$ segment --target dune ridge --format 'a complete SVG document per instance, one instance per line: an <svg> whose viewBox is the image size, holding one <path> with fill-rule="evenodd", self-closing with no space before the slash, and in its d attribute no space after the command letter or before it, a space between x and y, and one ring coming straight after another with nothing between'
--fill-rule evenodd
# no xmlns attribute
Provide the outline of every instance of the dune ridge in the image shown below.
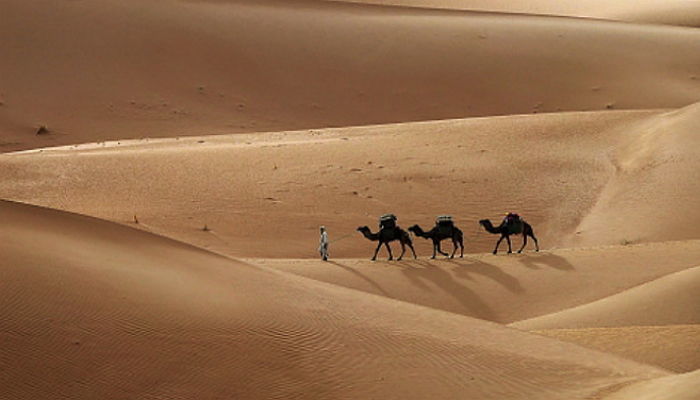
<svg viewBox="0 0 700 400"><path fill-rule="evenodd" d="M688 206L699 187L686 178L699 166L694 144L697 104L679 111L618 111L510 116L304 131L101 143L0 155L0 190L5 198L58 208L120 222L132 221L135 213L144 226L172 237L240 257L274 258L303 258L313 256L318 226L327 225L332 238L344 238L333 245L333 257L366 257L371 244L354 231L358 225L375 225L377 216L389 211L397 214L404 229L417 222L427 228L438 214L454 214L457 225L465 229L467 253L490 252L497 238L484 232L475 222L483 218L501 218L504 211L515 210L531 223L544 248L593 246L695 239L700 212ZM415 243L420 254L431 252L429 243L419 238ZM205 223L211 232L201 231ZM521 238L515 238L516 250Z"/></svg>
<svg viewBox="0 0 700 400"><path fill-rule="evenodd" d="M626 138L610 155L615 171L587 216L582 219L568 245L574 246L655 240L661 237L670 240L689 238L698 235L693 221L700 221L700 210L692 206L700 192L700 185L697 179L692 178L700 166L700 102L658 115L628 126L616 133ZM653 230L648 229L652 220L654 226Z"/></svg>
<svg viewBox="0 0 700 400"><path fill-rule="evenodd" d="M646 364L658 366L677 373L691 372L700 369L700 324L690 325L634 326L624 326L608 328L582 328L572 329L564 328L556 329L534 330L532 332L549 337L574 343L608 353L615 354Z"/></svg>
<svg viewBox="0 0 700 400"><path fill-rule="evenodd" d="M598 248L553 250L539 253L495 257L484 254L469 255L465 259L443 260L407 259L399 263L351 259L334 259L330 264L315 260L261 259L250 259L251 264L262 265L314 279L396 299L501 323L511 323L518 328L531 329L540 328L527 326L528 318L547 318L551 313L566 312L574 306L586 307L598 301L631 292L651 281L654 293L644 290L627 303L622 300L613 304L626 304L637 313L627 316L630 320L646 311L645 304L655 301L643 297L663 293L660 299L669 299L668 309L677 312L668 316L668 323L695 323L694 316L697 311L692 300L695 282L695 268L689 270L700 256L700 241L684 241L632 246L611 246ZM650 316L647 321L664 312L663 301ZM679 299L672 299L674 290L680 292ZM625 309L609 317L625 315Z"/></svg>
<svg viewBox="0 0 700 400"><path fill-rule="evenodd" d="M700 392L700 370L694 372L646 381L627 386L605 398L611 400L626 400L630 399L647 400L697 400Z"/></svg>
<svg viewBox="0 0 700 400"><path fill-rule="evenodd" d="M475 10L479 11L562 16L581 18L597 18L640 23L663 24L700 27L700 6L696 2L685 0L670 0L620 1L612 2L601 0L563 1L554 2L542 0L417 0L324 0L368 4L402 6L426 8L441 8L455 10Z"/></svg>
<svg viewBox="0 0 700 400"><path fill-rule="evenodd" d="M700 287L700 266L676 272L606 298L574 308L522 321L516 322L512 325L522 329L540 329L606 327L664 325L689 324L700 324L700 305L697 301L697 292Z"/></svg>

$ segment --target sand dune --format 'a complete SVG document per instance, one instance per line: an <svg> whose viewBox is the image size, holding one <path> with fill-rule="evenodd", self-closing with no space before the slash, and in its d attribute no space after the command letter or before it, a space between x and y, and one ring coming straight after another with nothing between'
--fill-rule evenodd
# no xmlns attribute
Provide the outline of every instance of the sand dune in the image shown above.
<svg viewBox="0 0 700 400"><path fill-rule="evenodd" d="M700 100L700 54L696 50L700 32L694 29L520 15L497 15L452 11L321 2L255 1L209 2L119 0L94 2L14 1L0 4L0 77L0 147L2 151L115 139L280 130L554 111L680 107ZM34 135L42 123L50 129L47 135Z"/></svg>
<svg viewBox="0 0 700 400"><path fill-rule="evenodd" d="M691 324L700 324L700 304L697 298L697 294L700 289L700 266L671 274L609 297L591 303L567 310L522 321L516 322L514 326L525 329L542 329L565 328L633 326Z"/></svg>
<svg viewBox="0 0 700 400"><path fill-rule="evenodd" d="M700 180L694 178L700 166L700 102L684 108L657 116L627 127L618 133L627 137L627 141L616 148L611 155L616 171L601 193L597 202L576 230L581 233L574 236L570 244L578 246L610 243L646 241L661 238L669 240L697 237L698 231L695 221L700 221L700 209L695 206L700 188ZM650 223L656 225L652 230L648 230Z"/></svg>
<svg viewBox="0 0 700 400"><path fill-rule="evenodd" d="M87 1L0 1L0 372L0 399L472 399L700 400L700 210L696 207L700 184L700 1L562 0L117 0ZM428 260L433 246L423 238L413 238L420 259L369 262L374 246L355 230L362 224L376 230L378 215L397 213L400 225L431 227L437 214L451 214L465 235L465 258ZM542 252L491 255L497 236L486 233L476 222L484 217L498 222L506 212L517 212L534 227ZM330 231L331 262L316 260L319 225Z"/></svg>
<svg viewBox="0 0 700 400"><path fill-rule="evenodd" d="M571 342L608 353L616 354L643 363L658 366L676 372L690 372L700 369L700 325L633 326L628 326L608 328L590 328L538 330L533 332L557 339Z"/></svg>
<svg viewBox="0 0 700 400"><path fill-rule="evenodd" d="M502 323L507 323L561 311L577 306L588 307L588 303L620 293L633 293L636 286L652 280L653 293L645 289L639 296L649 295L647 302L614 303L619 306L628 304L636 313L627 316L631 321L634 316L650 311L645 304L659 301L655 313L651 311L646 321L669 321L666 323L694 323L698 307L694 299L696 281L687 282L686 278L695 277L686 271L700 256L700 241L661 243L636 246L621 246L591 249L570 249L515 256L471 255L464 259L430 261L424 260L411 260L394 263L343 259L325 263L320 261L255 259L250 262L341 286L444 310ZM670 310L667 316L661 316L666 306ZM684 271L666 278L661 278L677 271ZM657 297L650 297L659 293L665 293ZM672 298L674 291L680 294Z"/></svg>
<svg viewBox="0 0 700 400"><path fill-rule="evenodd" d="M365 294L226 259L177 242L91 218L2 201L0 207L4 222L0 228L2 324L2 364L11 365L0 378L3 395L9 398L233 398L423 398L435 396L443 398L583 398L622 382L664 376L661 370L481 321Z"/></svg>
<svg viewBox="0 0 700 400"><path fill-rule="evenodd" d="M700 391L700 370L692 373L650 380L646 382L641 382L624 388L606 398L610 400L698 400Z"/></svg>
<svg viewBox="0 0 700 400"><path fill-rule="evenodd" d="M0 156L0 192L4 197L127 223L137 214L142 227L235 256L304 258L315 256L318 225L327 225L331 233L333 257L369 257L372 245L354 231L358 225L376 226L377 215L394 211L404 229L417 222L427 228L438 214L451 213L465 233L467 252L490 252L497 238L481 230L475 222L482 218L500 219L505 211L517 211L532 224L544 248L689 239L698 237L700 211L690 206L699 187L688 178L699 166L694 143L697 105L677 112L627 111L547 114L400 124L354 128L144 141L123 141ZM417 238L419 254L432 254L429 242ZM202 232L205 223L212 232Z"/></svg>
<svg viewBox="0 0 700 400"><path fill-rule="evenodd" d="M403 6L429 8L440 8L458 10L472 10L498 12L565 16L574 17L610 19L614 20L644 23L655 23L700 27L700 4L692 0L626 0L620 1L592 0L560 1L538 0L334 0L339 1L369 4Z"/></svg>

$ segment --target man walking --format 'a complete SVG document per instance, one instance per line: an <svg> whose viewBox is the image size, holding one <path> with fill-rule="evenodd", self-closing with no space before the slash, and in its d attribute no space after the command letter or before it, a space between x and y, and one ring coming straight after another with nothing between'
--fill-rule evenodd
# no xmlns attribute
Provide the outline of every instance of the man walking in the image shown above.
<svg viewBox="0 0 700 400"><path fill-rule="evenodd" d="M320 237L319 252L321 256L323 261L327 261L328 259L328 253L329 241L328 234L326 230L325 226L321 226L320 229Z"/></svg>

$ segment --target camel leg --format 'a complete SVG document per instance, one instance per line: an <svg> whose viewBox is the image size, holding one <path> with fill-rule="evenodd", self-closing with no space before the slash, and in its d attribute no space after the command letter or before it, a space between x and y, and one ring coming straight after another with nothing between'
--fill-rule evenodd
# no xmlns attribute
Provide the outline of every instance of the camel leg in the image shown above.
<svg viewBox="0 0 700 400"><path fill-rule="evenodd" d="M402 241L400 241L401 248L402 250L400 255L397 259L397 261L401 261L405 253L405 243Z"/></svg>
<svg viewBox="0 0 700 400"><path fill-rule="evenodd" d="M523 249L526 247L527 241L527 234L524 234L523 237L523 243L520 249L519 249L518 253L522 253Z"/></svg>
<svg viewBox="0 0 700 400"><path fill-rule="evenodd" d="M512 248L511 241L509 237L510 236L506 236L506 238L508 245L508 252L509 254L512 253Z"/></svg>
<svg viewBox="0 0 700 400"><path fill-rule="evenodd" d="M453 245L453 251L451 255L450 254L450 259L453 259L458 247L458 245L456 239L452 239Z"/></svg>
<svg viewBox="0 0 700 400"><path fill-rule="evenodd" d="M498 248L501 242L505 237L506 236L501 236L498 240L495 248L493 252L493 254L497 254Z"/></svg>
<svg viewBox="0 0 700 400"><path fill-rule="evenodd" d="M435 259L436 258L436 254L439 243L440 242L433 241L433 253L431 259Z"/></svg>
<svg viewBox="0 0 700 400"><path fill-rule="evenodd" d="M460 247L461 251L460 258L463 258L464 253L464 249L463 238L460 237L459 240Z"/></svg>
<svg viewBox="0 0 700 400"><path fill-rule="evenodd" d="M382 245L382 244L381 240L375 250L373 257L372 256L371 261L375 261L378 253Z"/></svg>
<svg viewBox="0 0 700 400"><path fill-rule="evenodd" d="M413 246L411 242L408 242L407 244L412 252L412 253L414 257L414 259L417 259L417 255L416 254Z"/></svg>
<svg viewBox="0 0 700 400"><path fill-rule="evenodd" d="M393 260L393 255L391 249L391 248L388 242L386 242L384 243L386 247L389 254L389 258L388 259L389 261Z"/></svg>
<svg viewBox="0 0 700 400"><path fill-rule="evenodd" d="M534 235L534 234L529 235L531 236L535 243L537 253L538 251L539 253L539 247L537 238Z"/></svg>
<svg viewBox="0 0 700 400"><path fill-rule="evenodd" d="M438 252L442 255L447 257L449 254L443 251L442 252L441 245L441 241L439 240L437 240L437 246Z"/></svg>
<svg viewBox="0 0 700 400"><path fill-rule="evenodd" d="M527 240L527 236L530 236L533 240L535 243L536 251L539 252L539 246L538 241L534 234L534 232L531 226L527 225L525 230L524 231L525 241Z"/></svg>

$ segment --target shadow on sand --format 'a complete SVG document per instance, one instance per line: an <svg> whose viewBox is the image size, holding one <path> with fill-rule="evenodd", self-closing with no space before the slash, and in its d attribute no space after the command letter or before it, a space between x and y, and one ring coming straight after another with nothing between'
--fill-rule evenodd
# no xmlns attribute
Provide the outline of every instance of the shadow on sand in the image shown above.
<svg viewBox="0 0 700 400"><path fill-rule="evenodd" d="M525 266L532 269L539 269L543 266L561 270L566 270L571 271L575 270L574 266L564 257L551 253L530 253L526 254L517 255L518 260Z"/></svg>
<svg viewBox="0 0 700 400"><path fill-rule="evenodd" d="M402 273L415 285L426 290L430 290L430 286L425 283L430 282L458 301L464 308L462 314L487 320L496 321L498 317L491 307L486 303L471 289L460 281L466 280L473 281L473 274L479 274L494 280L513 292L522 292L523 289L517 279L505 273L496 266L479 261L450 259L442 261L409 260L398 265L402 267Z"/></svg>
<svg viewBox="0 0 700 400"><path fill-rule="evenodd" d="M346 265L341 264L335 261L329 260L328 263L339 267L355 275L369 284L380 292L384 296L391 298L396 298L389 293L380 285L376 282L367 276L356 269Z"/></svg>
<svg viewBox="0 0 700 400"><path fill-rule="evenodd" d="M461 314L483 319L498 322L500 318L493 309L477 295L475 291L467 286L467 281L475 282L475 276L485 277L499 284L509 291L517 294L525 291L520 282L516 277L505 272L504 268L487 262L481 259L467 257L450 259L424 260L405 259L399 262L395 261L377 261L374 265L388 266L394 268L400 268L401 272L411 283L422 291L427 292L433 291L436 287L453 298L462 306L461 310L449 310ZM564 257L550 253L508 254L529 269L539 269L547 267L565 271L572 271L576 268ZM396 299L402 299L399 293L392 295L378 283L356 268L330 260L329 264L342 268L366 282L384 296Z"/></svg>

